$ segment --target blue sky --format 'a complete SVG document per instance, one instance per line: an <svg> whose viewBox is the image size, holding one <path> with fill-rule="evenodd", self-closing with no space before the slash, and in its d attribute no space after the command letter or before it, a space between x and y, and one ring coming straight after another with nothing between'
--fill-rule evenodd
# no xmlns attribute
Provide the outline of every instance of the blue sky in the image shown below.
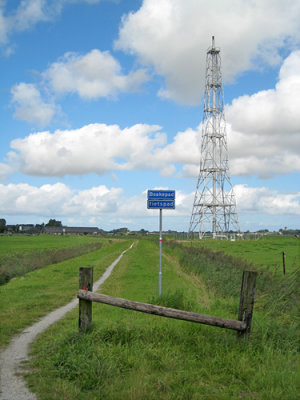
<svg viewBox="0 0 300 400"><path fill-rule="evenodd" d="M1 74L0 119L0 215L9 224L46 222L53 217L70 226L87 225L108 229L126 226L130 229L158 229L158 212L146 209L146 190L152 188L176 189L176 211L164 211L163 229L188 230L199 167L203 95L206 52L213 34L221 53L230 166L242 230L300 228L300 4L298 0L263 0L255 2L221 0L209 3L201 0L10 0L0 2L0 52Z"/></svg>

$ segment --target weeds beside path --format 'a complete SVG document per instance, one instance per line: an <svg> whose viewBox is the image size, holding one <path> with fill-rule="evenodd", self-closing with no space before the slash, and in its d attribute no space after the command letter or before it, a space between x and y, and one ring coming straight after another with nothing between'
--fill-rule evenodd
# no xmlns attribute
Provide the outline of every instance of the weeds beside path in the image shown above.
<svg viewBox="0 0 300 400"><path fill-rule="evenodd" d="M33 393L29 392L23 380L20 375L19 367L21 362L28 359L29 346L39 334L55 322L64 317L66 314L77 306L78 302L77 297L68 304L52 312L33 325L27 328L19 335L13 338L10 344L2 354L0 354L0 399L7 400L34 400L37 398ZM121 254L106 270L102 276L93 284L96 291L101 286L110 275L114 268L127 250L124 250Z"/></svg>
<svg viewBox="0 0 300 400"><path fill-rule="evenodd" d="M12 336L33 323L44 315L48 313L71 300L78 289L78 268L84 266L94 266L94 275L95 279L100 276L111 262L124 250L129 246L131 242L127 240L113 241L104 240L100 249L78 257L56 264L47 266L41 269L30 272L4 285L0 286L0 348L6 345Z"/></svg>
<svg viewBox="0 0 300 400"><path fill-rule="evenodd" d="M78 314L73 311L38 337L33 346L34 356L29 366L34 370L27 377L29 383L42 400L64 399L69 400L103 399L110 400L128 399L133 400L224 400L239 399L272 400L298 400L296 384L296 370L297 356L295 343L296 328L282 318L289 318L288 309L279 318L268 315L269 303L265 303L267 308L255 307L251 341L237 340L235 332L187 322L172 320L121 309L102 304L93 304L93 328L83 335L77 332ZM157 298L158 284L158 245L150 241L140 240L138 244L119 264L103 287L102 292L109 295L149 303L160 303L169 307L235 319L237 315L239 296L235 296L237 280L240 288L242 270L225 269L221 277L226 285L219 285L220 277L219 266L202 271L204 259L193 252L191 267L199 260L196 272L183 263L182 248L164 248L163 271L163 295L161 299ZM203 299L206 295L209 301L206 305ZM199 278L193 281L193 275Z"/></svg>
<svg viewBox="0 0 300 400"><path fill-rule="evenodd" d="M96 399L117 400L121 399L138 400L221 400L244 399L267 400L298 400L297 379L297 326L294 303L297 292L289 280L294 276L282 277L282 286L278 285L277 279L270 279L267 271L258 277L258 288L252 325L251 340L237 340L236 333L217 328L143 314L99 304L93 305L93 325L86 334L78 333L78 313L74 310L39 336L32 346L33 357L28 366L32 370L25 376L30 387L38 396L40 400L77 400ZM103 286L102 292L109 295L149 303L161 302L164 306L233 319L237 317L242 270L238 262L213 254L211 258L205 256L201 250L179 246L175 243L164 246L163 272L163 296L158 300L158 244L148 240L139 240L137 245L120 262L110 278ZM76 278L75 293L78 286ZM290 287L292 293L285 291Z"/></svg>
<svg viewBox="0 0 300 400"><path fill-rule="evenodd" d="M297 363L295 322L290 320L290 310L285 308L278 316L271 314L267 287L265 287L264 307L261 298L255 307L251 341L237 340L236 333L212 327L147 315L100 304L93 305L93 327L84 335L77 332L78 315L74 311L42 334L35 342L33 348L34 356L29 365L34 371L26 378L42 400L64 399L69 400L103 399L110 400L128 399L133 400L226 400L237 399L274 400L298 400L296 384L296 367ZM119 264L103 288L103 294L149 303L162 302L164 306L235 319L237 315L239 296L235 287L240 287L242 270L228 265L222 267L207 260L208 266L205 271L205 259L193 250L164 246L162 299L158 299L158 244L141 239L138 244ZM206 296L209 301L206 305L201 299ZM193 280L192 276L197 276L198 280Z"/></svg>

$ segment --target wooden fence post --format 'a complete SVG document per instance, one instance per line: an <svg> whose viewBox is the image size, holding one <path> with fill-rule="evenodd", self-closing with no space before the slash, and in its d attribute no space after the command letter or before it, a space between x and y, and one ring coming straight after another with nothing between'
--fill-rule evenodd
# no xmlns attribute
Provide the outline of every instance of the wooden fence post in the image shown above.
<svg viewBox="0 0 300 400"><path fill-rule="evenodd" d="M79 299L79 330L83 332L87 331L87 330L90 325L92 321L92 301L87 300ZM93 288L93 267L80 267L79 274L79 289L83 290L87 290L92 292Z"/></svg>
<svg viewBox="0 0 300 400"><path fill-rule="evenodd" d="M242 284L241 289L239 311L238 316L238 320L246 323L246 329L237 333L239 337L244 337L246 334L249 338L251 327L252 317L253 311L256 283L257 271L243 271Z"/></svg>
<svg viewBox="0 0 300 400"><path fill-rule="evenodd" d="M286 272L285 265L285 261L286 255L284 251L282 253L283 269L283 272L284 276Z"/></svg>

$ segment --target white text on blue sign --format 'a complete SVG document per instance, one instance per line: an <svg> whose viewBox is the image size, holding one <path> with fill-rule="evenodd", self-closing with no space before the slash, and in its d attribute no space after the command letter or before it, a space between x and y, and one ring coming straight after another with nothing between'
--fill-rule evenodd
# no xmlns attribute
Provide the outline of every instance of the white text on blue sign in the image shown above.
<svg viewBox="0 0 300 400"><path fill-rule="evenodd" d="M175 200L175 190L148 190L148 200Z"/></svg>
<svg viewBox="0 0 300 400"><path fill-rule="evenodd" d="M175 201L173 200L148 200L147 207L149 209L175 209Z"/></svg>

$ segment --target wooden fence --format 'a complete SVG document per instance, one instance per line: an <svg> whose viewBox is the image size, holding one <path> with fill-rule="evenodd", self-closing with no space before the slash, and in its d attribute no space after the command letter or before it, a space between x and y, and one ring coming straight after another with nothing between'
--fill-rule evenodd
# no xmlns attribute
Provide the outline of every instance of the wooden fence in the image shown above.
<svg viewBox="0 0 300 400"><path fill-rule="evenodd" d="M77 297L79 298L79 330L85 332L92 322L92 302L97 302L145 313L199 323L238 331L238 336L249 336L251 328L257 272L251 271L243 271L238 318L238 320L234 320L206 315L149 304L129 300L92 292L93 280L93 267L81 267L79 274L79 289Z"/></svg>

